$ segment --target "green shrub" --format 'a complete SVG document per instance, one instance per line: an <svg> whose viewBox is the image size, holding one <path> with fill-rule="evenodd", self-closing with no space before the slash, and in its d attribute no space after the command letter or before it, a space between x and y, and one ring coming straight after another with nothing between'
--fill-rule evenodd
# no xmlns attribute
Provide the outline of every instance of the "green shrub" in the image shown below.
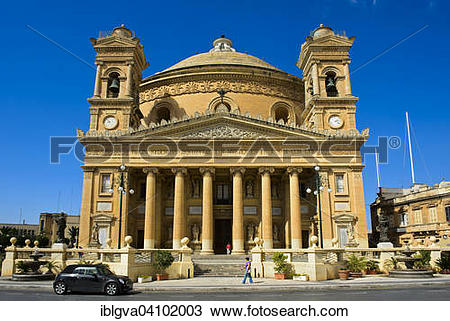
<svg viewBox="0 0 450 321"><path fill-rule="evenodd" d="M18 261L16 265L17 272L21 273L26 273L31 271L31 267L28 265L23 261Z"/></svg>
<svg viewBox="0 0 450 321"><path fill-rule="evenodd" d="M366 269L367 264L367 260L365 257L361 256L357 256L354 254L353 254L348 257L347 264L348 268L350 271L351 272L357 273L361 272Z"/></svg>
<svg viewBox="0 0 450 321"><path fill-rule="evenodd" d="M450 255L443 255L442 253L441 258L437 259L436 262L437 267L442 271L445 270L450 270Z"/></svg>
<svg viewBox="0 0 450 321"><path fill-rule="evenodd" d="M274 262L275 266L274 265L274 270L278 273L290 274L292 269L291 266L287 261L287 256L280 252L276 252L273 254L272 261Z"/></svg>
<svg viewBox="0 0 450 321"><path fill-rule="evenodd" d="M171 266L174 261L174 258L170 252L158 250L159 251L154 252L153 258L152 265L155 270L156 274L163 274L167 268Z"/></svg>
<svg viewBox="0 0 450 321"><path fill-rule="evenodd" d="M377 261L373 260L368 260L366 263L366 270L371 271L379 271L379 263Z"/></svg>

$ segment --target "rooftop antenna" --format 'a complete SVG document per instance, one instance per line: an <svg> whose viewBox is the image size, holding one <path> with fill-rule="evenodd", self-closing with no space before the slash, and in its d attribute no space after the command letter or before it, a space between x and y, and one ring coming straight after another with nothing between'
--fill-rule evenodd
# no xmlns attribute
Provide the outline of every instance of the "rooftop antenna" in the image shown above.
<svg viewBox="0 0 450 321"><path fill-rule="evenodd" d="M414 167L412 151L411 140L410 131L409 116L407 111L406 114L407 129L409 148L410 160L411 170L412 184L415 185L415 178Z"/></svg>
<svg viewBox="0 0 450 321"><path fill-rule="evenodd" d="M22 208L20 208L20 209L19 213L20 211L19 218L19 225L22 220Z"/></svg>

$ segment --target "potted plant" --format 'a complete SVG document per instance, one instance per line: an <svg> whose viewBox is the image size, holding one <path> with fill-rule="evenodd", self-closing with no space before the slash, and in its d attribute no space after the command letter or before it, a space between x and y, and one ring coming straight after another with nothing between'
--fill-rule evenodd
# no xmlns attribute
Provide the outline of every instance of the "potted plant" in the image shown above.
<svg viewBox="0 0 450 321"><path fill-rule="evenodd" d="M355 278L361 278L362 276L362 271L366 269L367 261L365 257L361 256L357 256L353 254L348 257L347 265L349 270L350 271L349 276Z"/></svg>
<svg viewBox="0 0 450 321"><path fill-rule="evenodd" d="M166 280L168 279L168 275L165 271L167 268L171 266L174 260L174 258L170 252L158 250L158 251L154 252L152 265L156 273L156 275L157 281Z"/></svg>
<svg viewBox="0 0 450 321"><path fill-rule="evenodd" d="M379 269L379 263L377 261L373 260L370 260L366 262L366 274L370 275L374 275L378 273Z"/></svg>
<svg viewBox="0 0 450 321"><path fill-rule="evenodd" d="M350 272L347 266L347 262L346 260L344 266L340 269L338 271L339 279L342 280L347 280L349 278L349 274Z"/></svg>
<svg viewBox="0 0 450 321"><path fill-rule="evenodd" d="M147 275L139 275L137 279L138 283L143 283L150 282L152 281L152 277Z"/></svg>
<svg viewBox="0 0 450 321"><path fill-rule="evenodd" d="M308 281L309 279L309 275L305 273L300 273L302 274L293 274L293 280L302 281Z"/></svg>
<svg viewBox="0 0 450 321"><path fill-rule="evenodd" d="M287 274L290 272L290 265L287 261L287 256L280 252L277 252L273 254L272 261L273 261L275 266L274 265L275 274L274 272L275 279L285 279Z"/></svg>
<svg viewBox="0 0 450 321"><path fill-rule="evenodd" d="M450 255L442 255L440 259L439 257L436 261L436 265L439 269L439 273L444 274L450 274Z"/></svg>

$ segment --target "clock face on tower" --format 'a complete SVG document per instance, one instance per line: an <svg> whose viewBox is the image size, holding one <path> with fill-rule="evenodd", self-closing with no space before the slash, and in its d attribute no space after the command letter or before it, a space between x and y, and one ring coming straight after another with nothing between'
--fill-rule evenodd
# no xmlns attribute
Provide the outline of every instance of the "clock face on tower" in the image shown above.
<svg viewBox="0 0 450 321"><path fill-rule="evenodd" d="M331 115L328 121L330 126L330 127L335 129L339 128L343 126L343 120L337 115Z"/></svg>
<svg viewBox="0 0 450 321"><path fill-rule="evenodd" d="M113 129L117 126L118 122L116 118L113 116L107 116L104 120L104 125L106 129Z"/></svg>

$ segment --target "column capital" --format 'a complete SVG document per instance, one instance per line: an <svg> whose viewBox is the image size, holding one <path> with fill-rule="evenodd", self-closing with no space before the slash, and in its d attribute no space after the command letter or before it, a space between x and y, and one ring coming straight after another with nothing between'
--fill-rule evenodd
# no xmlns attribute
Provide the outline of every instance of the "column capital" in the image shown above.
<svg viewBox="0 0 450 321"><path fill-rule="evenodd" d="M246 169L243 167L233 167L231 168L230 169L230 173L234 175L237 174L243 175L244 174Z"/></svg>
<svg viewBox="0 0 450 321"><path fill-rule="evenodd" d="M187 173L187 169L183 167L174 167L176 168L172 168L172 173L174 173L176 175L180 174L182 175L186 175Z"/></svg>
<svg viewBox="0 0 450 321"><path fill-rule="evenodd" d="M143 172L146 174L152 173L153 174L158 174L159 172L158 168L152 167L145 167L144 169L143 167Z"/></svg>
<svg viewBox="0 0 450 321"><path fill-rule="evenodd" d="M258 170L259 173L262 174L270 174L274 173L274 168L272 167L260 167Z"/></svg>
<svg viewBox="0 0 450 321"><path fill-rule="evenodd" d="M214 175L215 173L215 168L213 167L203 167L199 168L199 170L202 175L211 174L209 175Z"/></svg>
<svg viewBox="0 0 450 321"><path fill-rule="evenodd" d="M294 174L298 174L302 173L303 169L300 167L288 167L287 170L287 172L289 175Z"/></svg>
<svg viewBox="0 0 450 321"><path fill-rule="evenodd" d="M83 173L84 172L93 172L97 169L95 167L87 166L82 166Z"/></svg>

